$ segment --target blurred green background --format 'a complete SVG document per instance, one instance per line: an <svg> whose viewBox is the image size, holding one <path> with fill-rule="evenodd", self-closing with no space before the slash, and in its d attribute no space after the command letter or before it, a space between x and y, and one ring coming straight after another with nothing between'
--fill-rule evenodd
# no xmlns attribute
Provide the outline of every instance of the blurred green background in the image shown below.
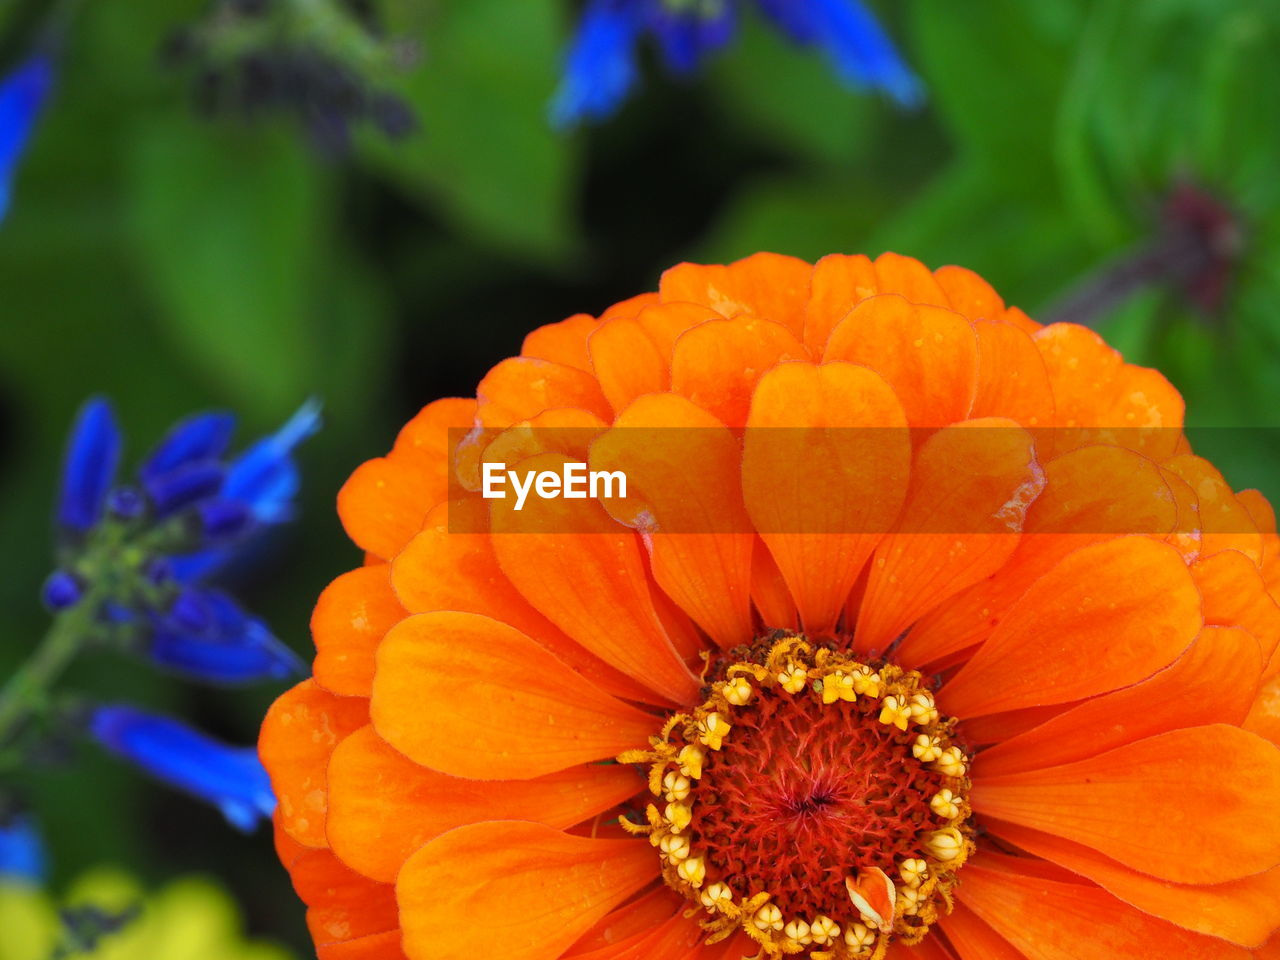
<svg viewBox="0 0 1280 960"><path fill-rule="evenodd" d="M0 596L7 617L0 672L8 672L47 626L36 595L50 564L48 519L65 427L87 393L113 397L137 456L181 413L222 406L241 414L243 441L277 425L309 394L324 399L327 428L306 446L303 518L259 567L242 573L237 593L298 650L309 650L308 611L326 581L359 562L332 509L335 492L355 465L388 449L399 425L431 398L469 393L490 364L517 351L528 329L653 288L661 269L683 259L722 261L765 248L813 259L829 252L897 252L977 269L1011 302L1038 316L1088 276L1161 240L1163 204L1177 183L1193 184L1227 211L1243 240L1218 309L1199 310L1178 283L1151 282L1103 311L1097 327L1133 361L1160 367L1186 394L1193 424L1276 427L1280 417L1280 6L1273 0L903 0L873 4L929 90L926 108L910 113L839 87L825 64L749 17L739 41L690 82L669 81L650 59L643 89L612 121L570 135L551 130L545 114L577 8L565 0L395 0L373 5L389 37L417 45L417 63L378 75L414 108L419 130L402 141L360 130L348 155L319 152L290 117L203 117L193 109L191 70L164 66L159 52L175 29L209 12L199 0L82 2L69 20L55 91L15 185L13 208L0 229L0 413L3 417ZM246 910L252 930L304 947L302 914L263 832L247 838L229 831L217 813L159 788L85 746L70 766L29 773L59 884L96 862L124 863L155 884L196 867L221 874ZM104 657L79 663L68 686L178 712L225 738L249 742L275 690L211 691L162 678L146 667ZM1211 453L1235 484L1280 493L1280 450L1270 432L1223 434ZM0 6L0 36L27 23L29 4Z"/></svg>

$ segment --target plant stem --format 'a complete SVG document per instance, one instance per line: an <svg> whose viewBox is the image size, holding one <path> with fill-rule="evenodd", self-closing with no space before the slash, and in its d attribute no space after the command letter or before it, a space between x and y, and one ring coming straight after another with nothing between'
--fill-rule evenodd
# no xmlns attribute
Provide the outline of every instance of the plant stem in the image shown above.
<svg viewBox="0 0 1280 960"><path fill-rule="evenodd" d="M10 746L29 717L47 702L49 690L81 650L94 629L94 615L100 603L91 590L75 606L58 615L34 651L9 679L0 692L0 752Z"/></svg>

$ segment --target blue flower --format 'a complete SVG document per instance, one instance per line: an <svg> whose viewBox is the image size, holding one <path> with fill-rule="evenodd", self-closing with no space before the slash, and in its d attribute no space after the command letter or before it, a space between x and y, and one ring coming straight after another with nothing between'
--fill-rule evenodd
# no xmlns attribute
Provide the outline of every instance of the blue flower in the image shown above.
<svg viewBox="0 0 1280 960"><path fill-rule="evenodd" d="M745 0L590 0L568 53L563 78L550 107L551 122L561 128L605 118L614 112L631 92L638 80L637 45L645 33L655 37L667 68L683 75L695 70L707 56L725 46L735 34L738 11ZM798 45L822 49L842 81L855 89L882 90L903 106L916 106L923 98L923 89L872 14L857 0L754 0L761 11Z"/></svg>
<svg viewBox="0 0 1280 960"><path fill-rule="evenodd" d="M89 724L90 733L96 741L113 753L132 763L156 779L217 807L234 827L247 832L272 815L276 803L267 774L252 747L232 747L201 734L172 718L148 713L126 705L105 705L94 709Z"/></svg>
<svg viewBox="0 0 1280 960"><path fill-rule="evenodd" d="M319 428L319 405L309 401L278 430L233 456L229 452L236 419L224 412L202 413L178 422L141 462L134 485L116 486L122 437L109 401L94 397L78 413L69 441L56 517L64 542L61 567L46 580L42 597L50 611L66 610L91 596L99 621L113 625L134 649L144 649L154 663L196 679L227 685L288 677L305 671L299 659L258 619L242 611L229 596L203 586L204 581L243 556L263 530L291 519L301 479L293 456L298 445Z"/></svg>
<svg viewBox="0 0 1280 960"><path fill-rule="evenodd" d="M88 401L79 412L72 428L62 475L62 489L58 504L57 519L63 530L75 534L84 534L98 525L103 516L107 494L116 476L122 447L122 437L111 405L105 399L96 397Z"/></svg>
<svg viewBox="0 0 1280 960"><path fill-rule="evenodd" d="M44 878L46 871L46 857L42 841L31 819L24 815L16 815L0 824L0 879L37 883Z"/></svg>
<svg viewBox="0 0 1280 960"><path fill-rule="evenodd" d="M29 139L42 106L52 85L53 75L52 63L46 55L39 54L27 60L0 82L0 222L4 219L9 203L12 180L22 153Z"/></svg>
<svg viewBox="0 0 1280 960"><path fill-rule="evenodd" d="M305 663L289 648L276 638L262 621L247 614L226 594L215 590L192 588L181 593L167 613L152 615L149 654L152 662L198 680L226 684L245 684L267 679L286 679L306 673Z"/></svg>

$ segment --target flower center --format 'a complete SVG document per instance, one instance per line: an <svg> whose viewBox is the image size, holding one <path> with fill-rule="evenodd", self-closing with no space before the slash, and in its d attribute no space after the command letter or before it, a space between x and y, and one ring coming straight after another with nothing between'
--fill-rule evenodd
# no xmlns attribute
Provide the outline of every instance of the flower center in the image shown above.
<svg viewBox="0 0 1280 960"><path fill-rule="evenodd" d="M724 939L740 929L761 945L763 957L803 954L821 960L882 957L894 939L916 944L949 903L957 872L972 850L966 755L950 738L956 721L941 717L921 675L892 665L873 666L799 636L780 634L771 637L758 655L728 664L711 684L711 696L694 711L672 715L647 750L627 752L618 761L649 764L649 788L658 800L647 807L647 825L624 824L631 832L647 835L659 852L666 883L703 908L709 943Z"/></svg>

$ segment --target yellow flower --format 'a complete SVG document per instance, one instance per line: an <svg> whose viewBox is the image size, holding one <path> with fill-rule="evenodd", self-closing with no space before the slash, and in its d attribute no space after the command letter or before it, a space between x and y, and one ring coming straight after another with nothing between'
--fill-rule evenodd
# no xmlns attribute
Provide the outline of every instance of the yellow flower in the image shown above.
<svg viewBox="0 0 1280 960"><path fill-rule="evenodd" d="M97 868L79 877L63 899L56 900L43 890L18 883L0 884L0 960L49 960L61 939L58 911L71 907L93 905L112 912L122 912L137 904L141 912L120 931L102 936L93 952L75 954L78 960L292 960L292 955L282 947L244 939L236 906L228 894L208 878L187 877L176 880L157 892L146 892L130 875L112 868Z"/></svg>

